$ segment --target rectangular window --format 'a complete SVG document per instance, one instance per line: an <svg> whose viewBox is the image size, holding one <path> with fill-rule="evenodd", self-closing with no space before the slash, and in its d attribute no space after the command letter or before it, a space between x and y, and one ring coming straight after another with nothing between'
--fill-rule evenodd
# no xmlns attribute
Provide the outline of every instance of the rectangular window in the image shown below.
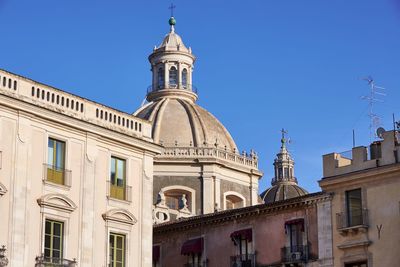
<svg viewBox="0 0 400 267"><path fill-rule="evenodd" d="M290 236L290 251L293 252L297 252L302 251L303 242L302 237L302 224L298 223L294 224L287 225L289 226Z"/></svg>
<svg viewBox="0 0 400 267"><path fill-rule="evenodd" d="M345 264L345 267L366 267L368 266L366 261L362 261L364 262L357 262L353 263Z"/></svg>
<svg viewBox="0 0 400 267"><path fill-rule="evenodd" d="M44 252L45 260L48 262L60 262L56 259L62 259L63 257L63 223L61 222L46 219L45 224L45 233Z"/></svg>
<svg viewBox="0 0 400 267"><path fill-rule="evenodd" d="M363 222L362 217L362 206L361 189L356 189L354 190L346 191L346 193L347 223L348 227L359 225L362 225Z"/></svg>
<svg viewBox="0 0 400 267"><path fill-rule="evenodd" d="M110 196L114 198L125 200L126 198L126 161L115 157L111 157L111 161L110 182Z"/></svg>
<svg viewBox="0 0 400 267"><path fill-rule="evenodd" d="M59 184L64 184L65 174L65 142L61 141L52 138L48 138L48 155L47 180Z"/></svg>
<svg viewBox="0 0 400 267"><path fill-rule="evenodd" d="M110 267L125 267L125 235L110 233L109 240L109 247Z"/></svg>

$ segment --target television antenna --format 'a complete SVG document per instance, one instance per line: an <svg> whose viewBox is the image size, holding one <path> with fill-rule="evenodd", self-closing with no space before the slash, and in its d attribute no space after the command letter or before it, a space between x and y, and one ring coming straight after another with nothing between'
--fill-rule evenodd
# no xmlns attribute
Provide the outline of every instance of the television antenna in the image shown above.
<svg viewBox="0 0 400 267"><path fill-rule="evenodd" d="M364 100L368 101L369 110L368 112L368 116L370 120L369 130L370 134L370 141L371 141L378 138L376 131L379 126L381 126L381 117L374 112L374 109L375 103L382 103L385 101L381 98L385 96L386 96L385 89L385 88L376 85L374 79L370 76L363 78L363 80L367 81L368 84L370 88L370 92L369 95L364 96L360 97Z"/></svg>

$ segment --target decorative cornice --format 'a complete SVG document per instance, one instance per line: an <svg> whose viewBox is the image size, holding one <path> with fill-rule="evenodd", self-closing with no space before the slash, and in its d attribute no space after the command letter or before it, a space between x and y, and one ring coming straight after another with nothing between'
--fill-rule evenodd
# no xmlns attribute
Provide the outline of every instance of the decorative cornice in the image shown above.
<svg viewBox="0 0 400 267"><path fill-rule="evenodd" d="M47 208L59 210L64 211L70 213L74 211L77 207L77 205L70 199L64 195L60 194L47 194L36 200L38 204L38 205L42 207L43 208Z"/></svg>
<svg viewBox="0 0 400 267"><path fill-rule="evenodd" d="M137 223L137 220L133 214L128 211L124 209L112 209L106 212L107 213L102 214L103 219L106 221L110 221L118 223L127 224L132 226L133 225Z"/></svg>
<svg viewBox="0 0 400 267"><path fill-rule="evenodd" d="M296 209L303 207L308 207L324 201L328 201L332 199L332 195L324 192L318 192L303 196L267 204L262 204L236 209L229 210L196 216L179 220L180 221L173 221L159 224L153 226L153 233L165 233L195 228L207 225L212 225L219 224L230 221L268 214L272 214L276 212L280 212L285 210Z"/></svg>

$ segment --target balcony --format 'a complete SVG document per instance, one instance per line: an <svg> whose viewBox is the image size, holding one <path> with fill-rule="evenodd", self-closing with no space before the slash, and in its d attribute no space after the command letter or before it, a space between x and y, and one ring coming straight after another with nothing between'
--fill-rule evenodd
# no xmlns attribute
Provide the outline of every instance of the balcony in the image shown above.
<svg viewBox="0 0 400 267"><path fill-rule="evenodd" d="M230 265L232 267L255 267L256 265L256 255L254 254L243 254L241 255L231 256Z"/></svg>
<svg viewBox="0 0 400 267"><path fill-rule="evenodd" d="M108 194L107 197L113 199L121 200L131 202L132 198L132 187L130 186L125 185L121 186L117 185L111 183L111 181L107 181L107 185L108 191L107 189Z"/></svg>
<svg viewBox="0 0 400 267"><path fill-rule="evenodd" d="M40 256L36 257L35 262L35 267L76 267L77 265L77 263L75 259L74 260L70 260L57 258L46 257L42 255L43 256Z"/></svg>
<svg viewBox="0 0 400 267"><path fill-rule="evenodd" d="M167 89L171 89L186 90L194 93L197 94L198 92L197 88L193 85L192 84L172 83L166 83L168 84L164 84L156 86L152 86L152 85L147 88L147 94L163 90Z"/></svg>
<svg viewBox="0 0 400 267"><path fill-rule="evenodd" d="M66 169L57 167L53 165L45 164L43 164L44 172L43 182L48 182L69 187L71 186L71 171Z"/></svg>
<svg viewBox="0 0 400 267"><path fill-rule="evenodd" d="M303 245L299 246L283 247L281 250L282 262L287 263L292 263L307 262L309 258L309 250L308 246L304 246Z"/></svg>
<svg viewBox="0 0 400 267"><path fill-rule="evenodd" d="M345 212L337 213L336 216L337 230L343 235L345 235L349 233L356 233L360 231L365 232L368 227L368 210L366 209L362 209L360 210L356 210L351 212Z"/></svg>

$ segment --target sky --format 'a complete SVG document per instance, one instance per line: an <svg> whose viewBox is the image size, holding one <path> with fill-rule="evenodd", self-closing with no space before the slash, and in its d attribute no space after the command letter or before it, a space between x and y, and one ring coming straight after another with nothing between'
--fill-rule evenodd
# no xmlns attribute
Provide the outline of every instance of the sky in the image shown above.
<svg viewBox="0 0 400 267"><path fill-rule="evenodd" d="M371 139L369 129L368 102L361 97L370 93L368 83L362 79L370 74L377 85L385 88L386 96L379 96L383 101L374 104L374 112L381 117L381 127L392 129L392 113L400 120L400 0L338 0L332 1L310 0L287 0L211 1L175 0L176 31L197 57L192 81L199 90L198 104L207 109L221 121L232 135L240 150L256 150L259 157L259 168L265 173L260 183L260 192L269 186L273 173L273 161L280 146L280 130L285 127L291 140L289 148L296 163L295 172L301 186L312 192L319 191L318 180L322 179L322 154L351 150L353 128L357 145L368 145ZM63 0L0 0L0 68L130 113L140 107L151 80L150 66L147 57L169 31L170 1L152 0L143 1Z"/></svg>

